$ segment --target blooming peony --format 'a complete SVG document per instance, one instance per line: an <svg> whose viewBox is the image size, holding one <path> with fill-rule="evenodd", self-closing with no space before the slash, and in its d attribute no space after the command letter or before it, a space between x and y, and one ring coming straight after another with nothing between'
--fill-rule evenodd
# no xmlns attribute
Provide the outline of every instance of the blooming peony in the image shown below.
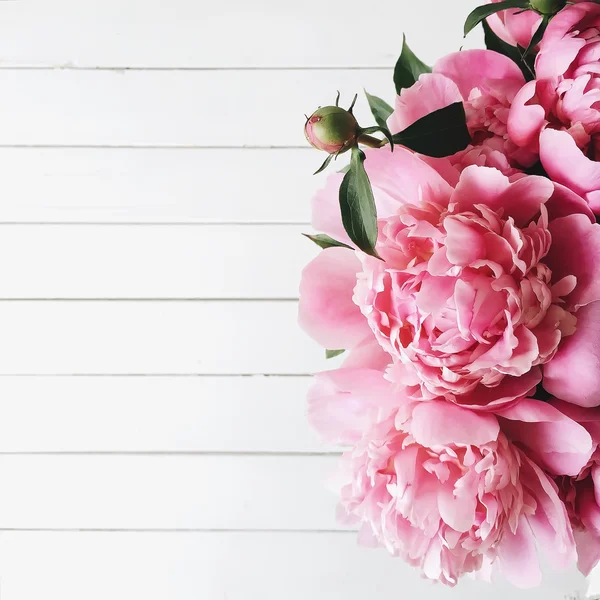
<svg viewBox="0 0 600 600"><path fill-rule="evenodd" d="M403 130L421 117L455 102L463 102L466 114L468 127L475 146L489 146L491 150L505 155L513 167L518 165L531 166L538 156L528 149L516 145L509 139L507 125L509 112L513 99L525 83L523 74L515 63L503 55L487 50L468 50L448 55L436 63L431 74L423 74L415 84L397 96L395 110L388 120L388 125L392 134Z"/></svg>
<svg viewBox="0 0 600 600"><path fill-rule="evenodd" d="M508 120L508 132L512 141L528 152L538 153L543 166L551 179L563 184L586 198L595 212L600 212L600 144L598 136L600 129L600 5L588 1L565 8L551 20L540 46L540 50L536 60L536 80L526 84L514 98Z"/></svg>
<svg viewBox="0 0 600 600"><path fill-rule="evenodd" d="M385 150L371 151L365 164L372 183L380 217L377 250L383 261L345 249L329 249L331 260L320 257L307 267L301 291L300 322L313 321L308 333L329 347L353 347L371 337L365 331L362 317L387 355L387 377L415 398L443 398L476 408L491 408L510 403L531 391L541 380L540 366L549 362L558 351L562 362L568 362L573 354L568 348L560 355L561 342L574 334L574 345L586 343L586 329L577 330L578 309L600 300L600 280L596 280L600 261L600 230L583 199L542 177L522 176L512 181L494 168L471 166L456 172L455 186L417 156L399 147L392 153ZM567 369L552 369L549 365L550 391L566 400L577 402L576 394L598 381L597 370L580 379ZM336 183L321 193L315 207L315 220L333 238L341 234ZM345 264L350 262L343 285L333 288ZM357 330L350 346L336 345ZM320 264L337 264L336 276ZM375 366L382 369L386 359L379 353ZM323 339L324 332L339 332L340 337ZM333 253L347 255L344 261L333 261ZM310 299L319 296L329 309ZM351 322L342 316L352 314ZM447 163L443 171L454 168Z"/></svg>
<svg viewBox="0 0 600 600"><path fill-rule="evenodd" d="M360 540L364 543L384 546L391 553L422 569L427 577L453 586L464 573L497 569L518 586L528 587L539 583L540 574L534 537L553 548L552 558L561 566L574 559L574 544L564 505L560 502L555 485L530 459L500 432L498 422L494 416L468 410L443 401L398 404L397 391L375 371L343 369L319 375L309 396L311 420L328 440L356 444L344 454L342 469L349 481L341 491L340 515L345 522L361 524Z"/></svg>

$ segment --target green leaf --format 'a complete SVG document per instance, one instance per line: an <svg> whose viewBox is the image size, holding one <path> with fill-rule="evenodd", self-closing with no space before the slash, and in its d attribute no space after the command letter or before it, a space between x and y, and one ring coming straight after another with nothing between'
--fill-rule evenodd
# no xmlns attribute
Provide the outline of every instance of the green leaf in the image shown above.
<svg viewBox="0 0 600 600"><path fill-rule="evenodd" d="M383 134L386 138L390 144L392 152L394 146L393 137L391 133L387 127L383 126L374 126L369 128L361 129L358 138L359 143L361 142L360 135L365 134L369 134L379 132Z"/></svg>
<svg viewBox="0 0 600 600"><path fill-rule="evenodd" d="M376 208L372 190L364 165L365 155L358 147L353 147L349 171L345 175L340 186L339 197L342 221L345 230L357 247L367 254L378 257L375 247L378 233Z"/></svg>
<svg viewBox="0 0 600 600"><path fill-rule="evenodd" d="M420 119L402 131L393 136L393 141L419 153L434 157L442 157L449 156L467 147L471 141L466 122L466 116L462 102L457 102L433 112Z"/></svg>
<svg viewBox="0 0 600 600"><path fill-rule="evenodd" d="M329 164L335 155L331 154L330 154L319 168L319 169L312 174L315 175L323 171Z"/></svg>
<svg viewBox="0 0 600 600"><path fill-rule="evenodd" d="M476 8L469 14L465 22L464 29L464 34L465 36L482 21L488 17L498 12L508 9L525 9L529 8L529 0L505 0L501 2L483 5Z"/></svg>
<svg viewBox="0 0 600 600"><path fill-rule="evenodd" d="M393 78L397 94L400 94L401 89L411 87L417 80L422 73L430 73L432 69L418 58L411 50L406 42L406 36L403 36L403 45L401 54L395 66Z"/></svg>
<svg viewBox="0 0 600 600"><path fill-rule="evenodd" d="M497 36L485 19L482 23L485 36L485 44L488 49L501 54L509 58L519 66L524 76L526 81L532 81L535 77L534 75L533 62L530 57L523 57L518 48L509 44Z"/></svg>
<svg viewBox="0 0 600 600"><path fill-rule="evenodd" d="M373 116L378 125L382 127L387 127L387 120L394 110L384 100L374 95L369 94L365 89L364 91L366 96Z"/></svg>
<svg viewBox="0 0 600 600"><path fill-rule="evenodd" d="M340 355L346 351L344 349L332 350L326 349L328 350L325 351L326 359L330 359Z"/></svg>
<svg viewBox="0 0 600 600"><path fill-rule="evenodd" d="M315 234L317 235L305 234L301 234L306 237L322 248L325 249L332 247L341 247L345 248L352 249L352 247L344 243L338 241L324 234Z"/></svg>
<svg viewBox="0 0 600 600"><path fill-rule="evenodd" d="M533 35L528 46L521 57L524 61L528 55L529 56L537 44L540 43L547 28L550 20L550 16L544 15L541 22L539 26Z"/></svg>

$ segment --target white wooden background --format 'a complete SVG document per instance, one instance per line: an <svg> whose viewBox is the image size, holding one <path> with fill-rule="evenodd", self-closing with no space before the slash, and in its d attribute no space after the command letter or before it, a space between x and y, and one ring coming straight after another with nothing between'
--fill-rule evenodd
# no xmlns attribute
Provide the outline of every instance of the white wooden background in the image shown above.
<svg viewBox="0 0 600 600"><path fill-rule="evenodd" d="M308 229L310 196L323 180L310 175L324 158L305 146L302 114L333 100L339 88L345 104L363 87L392 101L391 71L405 31L414 49L426 60L461 47L461 25L474 0L386 0L370 3L348 0L220 0L0 0L0 600L324 600L447 599L558 598L583 586L581 578L549 573L545 589L528 594L468 581L453 591L434 586L383 552L357 548L354 534L339 527L334 518L335 497L324 485L336 462L335 449L323 446L305 423L304 397L311 372L326 367L321 352L296 326L297 285L301 268L316 252L299 233ZM365 101L361 98L357 113L368 123Z"/></svg>

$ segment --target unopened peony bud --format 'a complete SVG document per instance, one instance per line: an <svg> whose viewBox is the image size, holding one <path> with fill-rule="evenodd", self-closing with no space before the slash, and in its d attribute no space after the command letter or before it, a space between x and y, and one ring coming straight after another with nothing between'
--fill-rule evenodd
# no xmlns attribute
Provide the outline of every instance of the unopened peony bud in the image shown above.
<svg viewBox="0 0 600 600"><path fill-rule="evenodd" d="M359 126L352 113L337 106L327 106L318 109L307 119L305 127L305 135L310 144L316 148L332 154L349 149L354 143L359 133Z"/></svg>
<svg viewBox="0 0 600 600"><path fill-rule="evenodd" d="M543 15L551 16L559 12L563 8L565 7L567 3L566 0L530 0L530 4L533 10L538 12Z"/></svg>

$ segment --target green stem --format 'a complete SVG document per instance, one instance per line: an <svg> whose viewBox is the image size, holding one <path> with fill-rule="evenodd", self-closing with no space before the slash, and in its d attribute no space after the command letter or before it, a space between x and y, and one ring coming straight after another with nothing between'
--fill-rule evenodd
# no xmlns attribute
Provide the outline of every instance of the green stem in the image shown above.
<svg viewBox="0 0 600 600"><path fill-rule="evenodd" d="M373 136L367 134L363 134L358 137L359 143L371 148L380 148L387 143L387 140L381 140Z"/></svg>

